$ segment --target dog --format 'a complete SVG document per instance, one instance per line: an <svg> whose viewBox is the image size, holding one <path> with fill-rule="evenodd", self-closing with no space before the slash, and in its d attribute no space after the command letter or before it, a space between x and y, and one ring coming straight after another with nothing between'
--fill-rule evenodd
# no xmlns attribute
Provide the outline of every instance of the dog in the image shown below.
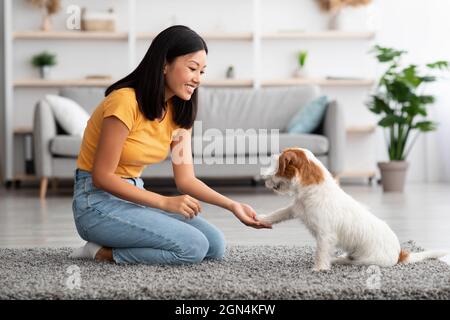
<svg viewBox="0 0 450 320"><path fill-rule="evenodd" d="M365 207L343 191L328 170L309 150L300 148L287 148L279 155L273 157L271 167L261 174L267 188L272 189L279 194L286 194L294 196L294 202L289 206L266 215L259 215L256 219L269 224L275 224L298 217L316 239L317 246L313 271L329 270L333 264L376 265L382 267L394 266L399 263L413 263L429 258L439 258L449 253L441 251L429 251L414 253L401 249L399 241L396 235L387 224L372 214ZM338 257L331 257L335 249L341 249L346 253Z"/></svg>

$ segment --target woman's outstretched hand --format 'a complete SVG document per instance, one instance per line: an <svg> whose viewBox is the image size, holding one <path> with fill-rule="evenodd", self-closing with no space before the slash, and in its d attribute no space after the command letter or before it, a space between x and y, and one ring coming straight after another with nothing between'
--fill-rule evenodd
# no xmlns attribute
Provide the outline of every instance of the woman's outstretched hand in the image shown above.
<svg viewBox="0 0 450 320"><path fill-rule="evenodd" d="M237 202L235 202L231 205L230 209L237 218L244 224L251 227L258 229L265 228L270 228L271 230L272 226L271 225L257 220L256 217L256 212L249 205Z"/></svg>

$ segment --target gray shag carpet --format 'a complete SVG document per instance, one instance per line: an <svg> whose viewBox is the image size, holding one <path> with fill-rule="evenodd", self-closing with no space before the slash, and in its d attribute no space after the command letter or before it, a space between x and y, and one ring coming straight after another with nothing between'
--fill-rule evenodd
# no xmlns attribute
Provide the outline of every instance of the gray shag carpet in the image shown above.
<svg viewBox="0 0 450 320"><path fill-rule="evenodd" d="M71 248L47 249L0 249L0 299L265 299L450 299L450 266L439 260L430 260L420 263L383 268L360 266L333 266L331 271L317 273L312 270L314 248L309 246L230 246L227 250L225 259L221 261L205 261L197 265L172 266L150 265L118 265L111 263L100 263L88 260L78 260L68 259ZM422 251L410 240L401 247L413 251Z"/></svg>

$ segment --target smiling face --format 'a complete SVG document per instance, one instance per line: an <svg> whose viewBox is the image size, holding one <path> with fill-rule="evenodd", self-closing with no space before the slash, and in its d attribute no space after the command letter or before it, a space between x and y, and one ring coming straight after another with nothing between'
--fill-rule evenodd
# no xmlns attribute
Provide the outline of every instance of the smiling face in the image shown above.
<svg viewBox="0 0 450 320"><path fill-rule="evenodd" d="M184 100L190 100L192 95L197 87L200 85L202 75L206 66L206 53L203 49L196 52L177 57L171 63L167 63L164 68L165 84L166 89L165 94L166 101L170 98L175 95Z"/></svg>

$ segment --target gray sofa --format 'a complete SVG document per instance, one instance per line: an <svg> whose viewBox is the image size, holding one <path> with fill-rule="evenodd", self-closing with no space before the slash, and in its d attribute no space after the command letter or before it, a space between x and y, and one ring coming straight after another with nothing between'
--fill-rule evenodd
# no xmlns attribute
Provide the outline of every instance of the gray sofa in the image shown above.
<svg viewBox="0 0 450 320"><path fill-rule="evenodd" d="M272 153L277 153L287 147L296 146L308 148L322 161L336 177L343 169L345 140L345 128L342 108L335 100L329 104L320 127L313 134L290 134L286 132L286 127L293 115L309 101L320 95L320 89L316 86L298 86L294 87L252 89L232 88L199 88L199 109L192 140L195 171L198 178L224 178L237 177L258 179L261 167L267 165ZM34 144L36 173L41 179L41 197L45 197L48 180L52 178L72 178L76 167L76 159L81 143L81 138L67 135L56 122L50 107L43 99L36 104L34 116ZM104 88L62 88L59 95L75 100L91 114L103 97ZM172 167L169 155L165 161L148 167L144 170L142 177L172 177ZM270 132L279 129L279 139ZM264 140L266 132L268 137Z"/></svg>

